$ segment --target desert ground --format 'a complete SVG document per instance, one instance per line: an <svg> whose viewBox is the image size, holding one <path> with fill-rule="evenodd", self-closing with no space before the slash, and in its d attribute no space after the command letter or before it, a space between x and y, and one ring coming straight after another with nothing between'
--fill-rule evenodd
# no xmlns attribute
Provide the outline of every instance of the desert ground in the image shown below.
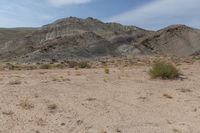
<svg viewBox="0 0 200 133"><path fill-rule="evenodd" d="M109 68L110 72L106 74L103 68L77 69L49 70L28 70L14 71L8 70L0 71L0 133L200 133L200 61L191 64L183 63L177 67L181 70L182 75L181 79L171 80L151 79L148 74L149 66L135 66L123 68L113 67Z"/></svg>

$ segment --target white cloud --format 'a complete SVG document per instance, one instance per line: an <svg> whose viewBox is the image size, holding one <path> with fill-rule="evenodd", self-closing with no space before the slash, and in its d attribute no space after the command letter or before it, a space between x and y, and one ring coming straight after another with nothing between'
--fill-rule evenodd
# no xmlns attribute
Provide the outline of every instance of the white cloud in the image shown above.
<svg viewBox="0 0 200 133"><path fill-rule="evenodd" d="M133 9L124 13L114 16L107 20L108 21L114 21L119 22L125 24L137 25L138 26L150 29L158 29L165 26L173 24L177 24L181 23L182 24L186 24L191 26L200 27L200 0L154 0L154 1L140 7L136 9Z"/></svg>
<svg viewBox="0 0 200 133"><path fill-rule="evenodd" d="M91 2L93 0L48 0L49 3L55 6L69 5L83 4Z"/></svg>

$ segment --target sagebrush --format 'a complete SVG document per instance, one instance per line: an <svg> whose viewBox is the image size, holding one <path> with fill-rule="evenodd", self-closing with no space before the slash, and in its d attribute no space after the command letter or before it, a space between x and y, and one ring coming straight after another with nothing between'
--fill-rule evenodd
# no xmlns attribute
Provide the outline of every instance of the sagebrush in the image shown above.
<svg viewBox="0 0 200 133"><path fill-rule="evenodd" d="M156 78L169 79L174 79L179 77L180 76L180 72L179 71L176 67L176 66L169 62L165 61L155 61L150 70L149 73L152 78Z"/></svg>

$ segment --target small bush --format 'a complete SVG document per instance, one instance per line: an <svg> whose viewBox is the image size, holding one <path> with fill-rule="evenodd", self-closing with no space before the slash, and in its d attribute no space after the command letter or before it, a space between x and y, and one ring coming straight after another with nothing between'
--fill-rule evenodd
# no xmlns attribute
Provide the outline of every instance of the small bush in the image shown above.
<svg viewBox="0 0 200 133"><path fill-rule="evenodd" d="M171 95L167 94L163 94L164 97L169 99L173 99L173 97Z"/></svg>
<svg viewBox="0 0 200 133"><path fill-rule="evenodd" d="M23 82L16 80L12 81L10 81L9 84L12 85L19 85Z"/></svg>
<svg viewBox="0 0 200 133"><path fill-rule="evenodd" d="M20 105L23 109L28 110L34 108L34 106L30 101L28 97L24 99L23 99L20 104Z"/></svg>
<svg viewBox="0 0 200 133"><path fill-rule="evenodd" d="M180 74L178 69L171 63L164 61L156 61L153 65L149 72L150 76L153 78L158 78L167 79L171 79L178 78Z"/></svg>
<svg viewBox="0 0 200 133"><path fill-rule="evenodd" d="M51 69L52 67L52 65L50 64L43 64L39 66L39 69Z"/></svg>
<svg viewBox="0 0 200 133"><path fill-rule="evenodd" d="M23 65L22 68L24 70L33 70L37 69L37 66L33 65Z"/></svg>
<svg viewBox="0 0 200 133"><path fill-rule="evenodd" d="M105 68L104 71L106 74L109 74L110 72L109 68Z"/></svg>
<svg viewBox="0 0 200 133"><path fill-rule="evenodd" d="M75 68L78 64L76 61L67 61L69 68Z"/></svg>
<svg viewBox="0 0 200 133"><path fill-rule="evenodd" d="M65 67L65 65L63 64L54 64L53 63L52 68L57 69L64 69Z"/></svg>
<svg viewBox="0 0 200 133"><path fill-rule="evenodd" d="M15 65L16 64L7 63L5 67L6 69L11 70L21 70L19 66Z"/></svg>
<svg viewBox="0 0 200 133"><path fill-rule="evenodd" d="M57 109L57 105L55 104L49 104L48 107L49 110L56 110Z"/></svg>
<svg viewBox="0 0 200 133"><path fill-rule="evenodd" d="M50 112L50 113L54 113L58 108L58 106L56 104L52 103L50 104L48 104L47 107Z"/></svg>
<svg viewBox="0 0 200 133"><path fill-rule="evenodd" d="M194 56L193 59L196 60L200 60L200 56Z"/></svg>
<svg viewBox="0 0 200 133"><path fill-rule="evenodd" d="M90 68L90 66L88 62L86 61L81 61L83 62L79 62L78 65L79 68Z"/></svg>
<svg viewBox="0 0 200 133"><path fill-rule="evenodd" d="M69 61L67 62L70 69L71 68L77 68L75 69L82 68L91 68L90 64L88 63L90 62L84 61L79 62L73 61Z"/></svg>

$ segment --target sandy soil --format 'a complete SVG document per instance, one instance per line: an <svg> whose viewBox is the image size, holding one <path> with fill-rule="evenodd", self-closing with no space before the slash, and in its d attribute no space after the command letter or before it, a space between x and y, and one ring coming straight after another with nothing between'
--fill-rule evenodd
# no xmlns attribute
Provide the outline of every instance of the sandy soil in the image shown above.
<svg viewBox="0 0 200 133"><path fill-rule="evenodd" d="M183 74L184 79L171 81L167 80L154 80L150 79L147 73L149 68L144 66L140 67L124 68L123 69L115 68L110 69L110 74L105 74L103 69L96 69L76 70L72 69L60 70L43 70L21 71L0 71L0 133L200 133L200 63L196 63L192 65L183 65L179 66Z"/></svg>

